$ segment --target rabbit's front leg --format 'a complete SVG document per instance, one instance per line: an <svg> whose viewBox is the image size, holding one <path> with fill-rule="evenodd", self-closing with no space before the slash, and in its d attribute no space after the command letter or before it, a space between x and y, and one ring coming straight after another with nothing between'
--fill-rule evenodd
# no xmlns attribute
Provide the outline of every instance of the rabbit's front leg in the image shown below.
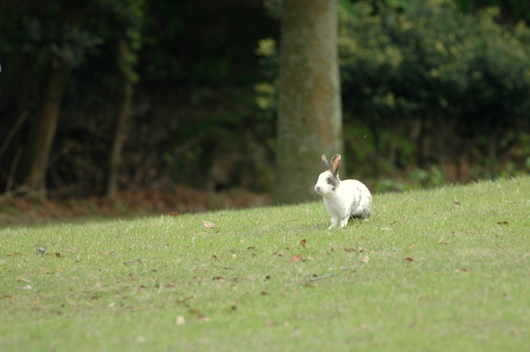
<svg viewBox="0 0 530 352"><path fill-rule="evenodd" d="M329 227L327 228L329 229L333 229L335 227L339 226L339 218L337 217L331 217L331 222Z"/></svg>
<svg viewBox="0 0 530 352"><path fill-rule="evenodd" d="M350 217L346 217L342 219L340 219L340 221L339 228L343 228L347 225L349 218Z"/></svg>

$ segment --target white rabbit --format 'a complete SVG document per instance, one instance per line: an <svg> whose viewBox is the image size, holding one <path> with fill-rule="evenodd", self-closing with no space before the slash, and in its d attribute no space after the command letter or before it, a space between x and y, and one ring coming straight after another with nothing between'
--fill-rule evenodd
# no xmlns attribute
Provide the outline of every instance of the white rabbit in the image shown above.
<svg viewBox="0 0 530 352"><path fill-rule="evenodd" d="M341 156L337 153L331 160L331 167L324 154L321 158L325 171L321 173L314 188L317 193L322 196L327 211L331 218L331 224L328 229L338 226L340 228L345 227L351 217L366 219L372 214L372 197L370 192L364 184L356 180L348 180L340 181L338 173L341 165Z"/></svg>

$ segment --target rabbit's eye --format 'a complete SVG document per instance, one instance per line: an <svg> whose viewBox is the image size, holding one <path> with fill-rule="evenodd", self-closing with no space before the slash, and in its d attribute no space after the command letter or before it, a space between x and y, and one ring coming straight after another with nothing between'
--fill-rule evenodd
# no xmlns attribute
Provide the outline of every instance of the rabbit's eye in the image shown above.
<svg viewBox="0 0 530 352"><path fill-rule="evenodd" d="M331 177L328 177L327 179L327 183L330 184L332 180L331 181Z"/></svg>

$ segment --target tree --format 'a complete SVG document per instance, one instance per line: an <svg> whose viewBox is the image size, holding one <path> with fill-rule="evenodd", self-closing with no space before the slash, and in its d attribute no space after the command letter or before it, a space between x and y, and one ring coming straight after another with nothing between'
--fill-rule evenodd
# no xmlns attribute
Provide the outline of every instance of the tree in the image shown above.
<svg viewBox="0 0 530 352"><path fill-rule="evenodd" d="M144 0L100 0L101 3L96 5L97 9L107 15L107 28L100 28L101 34L110 40L114 47L115 71L114 89L116 93L115 110L111 125L110 144L104 178L104 194L110 197L116 196L118 189L118 182L119 168L121 164L121 157L125 136L124 130L131 113L133 93L133 84L138 80L138 76L133 67L137 60L136 51L140 49L142 43L141 26L144 15Z"/></svg>
<svg viewBox="0 0 530 352"><path fill-rule="evenodd" d="M56 43L52 43L48 49L55 55L48 58L45 68L40 100L32 123L27 145L21 159L21 166L18 178L28 191L36 195L46 195L46 175L47 163L51 147L55 134L61 109L62 101L70 73L77 58L74 53L79 45L86 38L80 28L86 5L86 0L78 0L74 1L64 0L59 3L58 21L60 30Z"/></svg>
<svg viewBox="0 0 530 352"><path fill-rule="evenodd" d="M121 152L124 141L124 127L130 115L133 91L133 81L125 69L121 67L126 60L130 50L128 44L125 40L121 40L115 43L116 60L118 64L118 69L119 81L116 111L113 118L111 136L111 142L110 149L108 154L107 167L105 175L104 194L110 197L115 197L118 190L118 179L121 156Z"/></svg>
<svg viewBox="0 0 530 352"><path fill-rule="evenodd" d="M132 67L136 62L136 52L141 46L141 37L140 30L143 17L143 0L100 0L89 2L85 0L36 2L29 0L15 5L7 4L4 9L12 11L18 19L3 25L13 33L20 27L24 29L15 39L11 39L0 45L12 51L23 62L20 76L21 86L17 95L18 111L19 118L15 126L21 125L29 115L29 135L23 147L17 146L17 157L10 168L16 169L19 158L20 162L16 176L16 184L23 186L21 190L37 196L44 196L46 192L46 182L49 156L51 152L65 95L72 70L86 59L86 50L97 45L102 52L113 52L109 60L103 58L102 62L109 61L115 65L98 65L97 70L104 73L106 66L114 67L113 73L103 75L108 78L104 82L98 81L97 91L106 88L115 93L113 103L115 112L112 118L106 166L102 168L105 180L103 188L104 193L111 196L116 193L118 168L123 141L123 129L131 109L132 93L132 85L138 78ZM38 103L33 107L30 99L34 94ZM0 156L7 147L5 142L0 149ZM102 47L113 47L113 51ZM17 131L17 127L10 135Z"/></svg>
<svg viewBox="0 0 530 352"><path fill-rule="evenodd" d="M310 188L315 182L319 167L319 156L324 153L330 155L342 152L343 145L342 136L342 123L337 43L338 12L336 1L304 0L284 0L283 6L280 53L280 76L278 110L277 152L276 161L276 177L273 192L274 203L294 203L310 200Z"/></svg>

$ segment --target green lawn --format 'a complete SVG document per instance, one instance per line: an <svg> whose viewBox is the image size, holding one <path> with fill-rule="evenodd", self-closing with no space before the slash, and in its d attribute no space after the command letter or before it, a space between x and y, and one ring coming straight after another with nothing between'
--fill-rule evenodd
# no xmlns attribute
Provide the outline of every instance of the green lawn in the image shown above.
<svg viewBox="0 0 530 352"><path fill-rule="evenodd" d="M261 208L190 215L29 227L4 228L0 230L0 351L402 351L522 351L530 349L530 181L529 177L399 194L374 195L374 217L367 221L353 221L344 229L327 230L329 218L321 201L297 206Z"/></svg>

